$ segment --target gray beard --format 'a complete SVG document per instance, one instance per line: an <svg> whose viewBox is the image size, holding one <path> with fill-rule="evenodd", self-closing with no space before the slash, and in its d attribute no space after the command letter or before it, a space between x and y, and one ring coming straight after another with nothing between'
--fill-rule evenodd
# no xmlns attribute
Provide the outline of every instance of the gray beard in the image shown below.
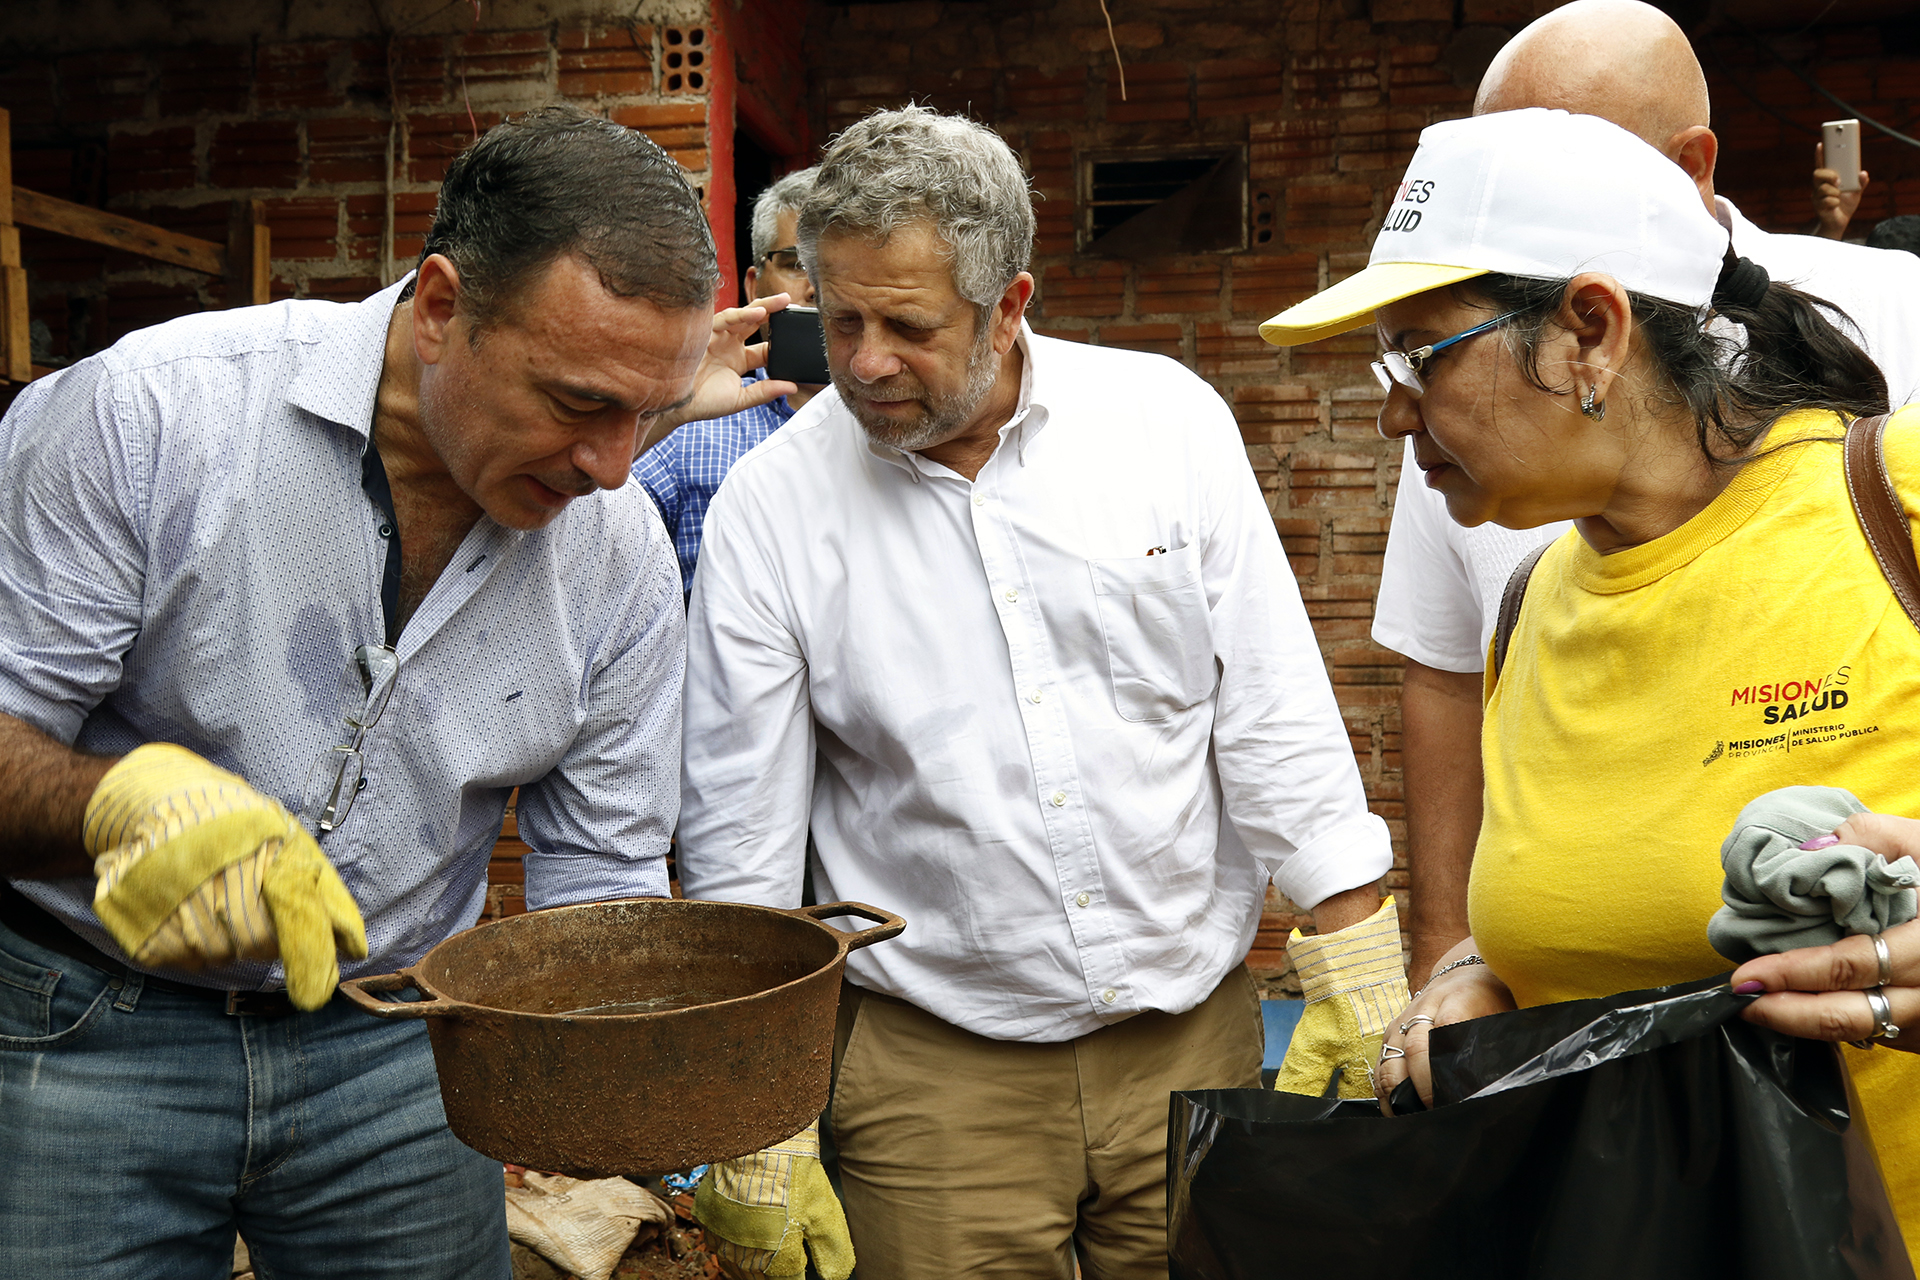
<svg viewBox="0 0 1920 1280"><path fill-rule="evenodd" d="M872 441L907 453L936 446L958 435L969 424L996 381L999 365L992 348L990 331L983 325L968 360L966 383L959 392L937 398L921 390L925 409L917 419L901 422L864 413L857 398L849 394L848 380L836 371L833 378L843 400Z"/></svg>

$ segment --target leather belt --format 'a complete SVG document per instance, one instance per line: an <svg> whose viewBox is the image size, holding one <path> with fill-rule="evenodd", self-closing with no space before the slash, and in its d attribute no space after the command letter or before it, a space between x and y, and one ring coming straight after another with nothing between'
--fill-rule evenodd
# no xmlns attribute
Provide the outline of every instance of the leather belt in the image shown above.
<svg viewBox="0 0 1920 1280"><path fill-rule="evenodd" d="M109 974L141 979L143 987L222 1002L227 1014L278 1018L295 1011L286 991L237 991L192 985L137 970L99 950L6 882L0 879L0 924L25 940Z"/></svg>

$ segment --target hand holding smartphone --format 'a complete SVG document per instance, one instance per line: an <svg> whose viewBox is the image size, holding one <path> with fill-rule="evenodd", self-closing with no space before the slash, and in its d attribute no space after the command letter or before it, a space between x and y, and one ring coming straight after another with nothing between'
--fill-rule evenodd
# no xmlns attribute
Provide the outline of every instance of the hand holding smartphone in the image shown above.
<svg viewBox="0 0 1920 1280"><path fill-rule="evenodd" d="M1857 192L1861 190L1861 157L1858 119L1823 122L1822 127L1823 167L1838 174L1838 189L1842 192Z"/></svg>
<svg viewBox="0 0 1920 1280"><path fill-rule="evenodd" d="M802 386L828 384L831 379L826 356L823 328L818 308L789 305L767 317L769 342L766 372L770 379L789 381Z"/></svg>

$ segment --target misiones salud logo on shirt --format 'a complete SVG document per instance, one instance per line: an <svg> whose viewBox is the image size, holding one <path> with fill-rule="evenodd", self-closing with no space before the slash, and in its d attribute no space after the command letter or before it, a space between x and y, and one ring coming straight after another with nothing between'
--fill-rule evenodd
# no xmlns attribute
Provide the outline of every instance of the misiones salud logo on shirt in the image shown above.
<svg viewBox="0 0 1920 1280"><path fill-rule="evenodd" d="M1752 737L1719 739L1702 763L1705 767L1728 753L1734 758L1822 745L1877 732L1878 725L1858 726L1842 714L1853 702L1858 690L1848 688L1853 676L1850 665L1842 665L1827 675L1751 683L1731 689L1729 707L1742 709L1740 719L1743 725L1756 724L1761 731ZM1753 720L1747 719L1747 712L1758 712Z"/></svg>

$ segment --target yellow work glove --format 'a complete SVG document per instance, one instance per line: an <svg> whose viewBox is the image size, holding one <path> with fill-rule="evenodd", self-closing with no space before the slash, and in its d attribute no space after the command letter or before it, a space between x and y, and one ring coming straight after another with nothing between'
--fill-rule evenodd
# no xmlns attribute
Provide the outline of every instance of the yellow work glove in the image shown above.
<svg viewBox="0 0 1920 1280"><path fill-rule="evenodd" d="M799 1277L805 1274L808 1250L822 1280L847 1280L854 1268L854 1253L843 1211L820 1162L817 1122L785 1141L756 1154L714 1164L697 1188L693 1213L712 1238L713 1251L729 1276Z"/></svg>
<svg viewBox="0 0 1920 1280"><path fill-rule="evenodd" d="M1327 935L1305 937L1296 928L1289 938L1288 953L1303 986L1306 1004L1275 1082L1275 1090L1317 1096L1324 1095L1335 1068L1341 1069L1338 1097L1373 1099L1372 1065L1378 1058L1390 1019L1401 1014L1409 1003L1395 901L1388 895L1379 910L1363 922Z"/></svg>
<svg viewBox="0 0 1920 1280"><path fill-rule="evenodd" d="M233 774L178 746L156 742L135 749L105 774L89 801L83 823L83 844L96 865L95 911L113 937L135 962L147 967L197 969L242 958L283 960L290 1000L304 1010L325 1005L339 981L336 948L355 960L368 955L363 920L351 895L312 837L280 804Z"/></svg>

